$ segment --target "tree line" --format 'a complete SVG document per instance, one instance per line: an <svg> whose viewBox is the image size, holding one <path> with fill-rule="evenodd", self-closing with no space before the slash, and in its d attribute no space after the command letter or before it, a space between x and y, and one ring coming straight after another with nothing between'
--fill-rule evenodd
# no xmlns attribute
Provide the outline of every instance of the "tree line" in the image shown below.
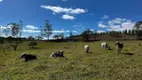
<svg viewBox="0 0 142 80"><path fill-rule="evenodd" d="M114 40L118 39L122 40L126 39L130 40L128 39L137 39L141 40L142 38L142 21L138 21L134 26L132 30L115 31L108 31L100 33L97 32L97 30L92 31L89 29L88 29L84 31L81 34L75 35L74 36L72 32L69 33L71 34L67 37L65 37L64 33L57 34L53 35L54 40L50 40L49 38L51 37L52 33L52 24L50 24L49 20L46 20L44 26L40 26L40 31L41 31L39 35L35 37L31 36L30 36L27 38L21 38L23 26L23 23L20 19L20 21L16 23L17 22L14 22L8 23L5 29L3 29L3 32L7 38L1 37L0 38L0 43L4 42L5 39L7 43L9 43L12 48L16 51L17 48L20 43L25 40L29 40L30 41L35 40L40 41L38 40L43 40L43 37L46 37L47 39L47 41L88 41L105 40ZM7 36L10 34L12 36Z"/></svg>
<svg viewBox="0 0 142 80"><path fill-rule="evenodd" d="M98 33L97 30L92 31L89 29L86 30L81 33L81 34L73 36L71 34L70 37L67 38L71 40L71 38L75 40L84 41L89 41L104 40L135 40L136 39L141 40L142 38L142 21L138 21L133 27L131 30L126 30L128 29L121 31L109 31Z"/></svg>

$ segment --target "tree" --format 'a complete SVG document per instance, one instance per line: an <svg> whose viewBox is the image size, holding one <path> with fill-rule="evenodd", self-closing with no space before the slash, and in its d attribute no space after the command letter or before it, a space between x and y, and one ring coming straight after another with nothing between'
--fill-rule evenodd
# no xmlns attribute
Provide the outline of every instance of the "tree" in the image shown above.
<svg viewBox="0 0 142 80"><path fill-rule="evenodd" d="M10 34L10 29L7 25L6 29L3 29L3 34L4 32L5 36L9 36Z"/></svg>
<svg viewBox="0 0 142 80"><path fill-rule="evenodd" d="M5 28L4 33L6 36L10 33L8 32L11 32L11 36L14 38L17 38L13 40L12 39L12 44L10 44L10 48L11 46L14 50L15 51L16 51L18 46L20 42L19 36L20 37L22 33L22 28L23 24L21 20L17 23L14 23L12 22L8 24L7 25L6 30Z"/></svg>
<svg viewBox="0 0 142 80"><path fill-rule="evenodd" d="M70 32L69 39L71 42L73 40L73 36L72 32Z"/></svg>
<svg viewBox="0 0 142 80"><path fill-rule="evenodd" d="M128 35L131 35L132 31L131 33L131 30L128 30Z"/></svg>
<svg viewBox="0 0 142 80"><path fill-rule="evenodd" d="M142 21L138 21L134 26L134 30L136 31L136 36L137 34L138 39L141 39L142 35Z"/></svg>
<svg viewBox="0 0 142 80"><path fill-rule="evenodd" d="M94 40L96 40L97 34L97 30L94 30L93 33ZM107 33L108 35L108 32Z"/></svg>
<svg viewBox="0 0 142 80"><path fill-rule="evenodd" d="M41 25L39 29L41 32L42 33L38 34L38 36L34 37L38 40L42 40L43 38L43 33L42 35L43 30Z"/></svg>
<svg viewBox="0 0 142 80"><path fill-rule="evenodd" d="M90 29L85 30L87 31L82 32L82 37L83 41L89 41L90 38L93 33Z"/></svg>
<svg viewBox="0 0 142 80"><path fill-rule="evenodd" d="M31 36L30 37L29 35L28 40L35 40L35 38Z"/></svg>
<svg viewBox="0 0 142 80"><path fill-rule="evenodd" d="M12 36L8 36L6 41L9 43L12 43L14 39Z"/></svg>
<svg viewBox="0 0 142 80"><path fill-rule="evenodd" d="M134 29L131 31L132 33L133 38L135 35L135 30Z"/></svg>
<svg viewBox="0 0 142 80"><path fill-rule="evenodd" d="M28 44L29 48L30 49L34 49L36 45L37 46L38 45L37 42L31 42Z"/></svg>
<svg viewBox="0 0 142 80"><path fill-rule="evenodd" d="M48 37L47 38L48 41L49 39L49 38L52 34L52 26L49 22L49 20L46 20L45 22L45 26L43 28L42 32L42 36Z"/></svg>
<svg viewBox="0 0 142 80"><path fill-rule="evenodd" d="M59 39L60 36L57 34L52 37L58 39Z"/></svg>
<svg viewBox="0 0 142 80"><path fill-rule="evenodd" d="M64 33L60 33L62 34L59 34L60 39L62 39L63 41L64 37Z"/></svg>
<svg viewBox="0 0 142 80"><path fill-rule="evenodd" d="M37 40L42 40L43 38L43 37L39 35L37 36L36 37Z"/></svg>
<svg viewBox="0 0 142 80"><path fill-rule="evenodd" d="M123 31L123 34L127 35L128 31L127 33L127 29Z"/></svg>

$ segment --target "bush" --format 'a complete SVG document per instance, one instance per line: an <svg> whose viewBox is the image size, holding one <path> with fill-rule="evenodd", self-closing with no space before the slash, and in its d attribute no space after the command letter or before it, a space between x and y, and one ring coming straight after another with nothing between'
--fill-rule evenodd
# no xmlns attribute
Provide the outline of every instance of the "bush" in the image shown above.
<svg viewBox="0 0 142 80"><path fill-rule="evenodd" d="M0 39L0 44L4 44L4 39Z"/></svg>
<svg viewBox="0 0 142 80"><path fill-rule="evenodd" d="M30 42L28 45L30 49L34 49L35 47L36 45L37 47L37 42Z"/></svg>

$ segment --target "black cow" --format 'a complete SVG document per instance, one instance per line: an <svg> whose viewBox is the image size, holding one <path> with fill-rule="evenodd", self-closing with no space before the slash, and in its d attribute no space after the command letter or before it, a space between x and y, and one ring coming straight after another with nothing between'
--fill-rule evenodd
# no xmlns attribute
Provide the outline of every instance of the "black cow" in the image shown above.
<svg viewBox="0 0 142 80"><path fill-rule="evenodd" d="M20 58L24 58L26 62L30 60L34 60L37 59L36 55L27 54L23 53Z"/></svg>
<svg viewBox="0 0 142 80"><path fill-rule="evenodd" d="M121 51L123 48L123 44L118 42L119 43L114 44L117 45L117 53L121 53Z"/></svg>

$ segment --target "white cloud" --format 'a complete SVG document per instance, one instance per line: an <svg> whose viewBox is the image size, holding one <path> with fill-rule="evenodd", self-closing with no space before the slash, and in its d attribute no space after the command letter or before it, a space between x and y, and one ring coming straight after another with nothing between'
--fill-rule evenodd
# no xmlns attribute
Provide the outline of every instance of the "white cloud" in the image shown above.
<svg viewBox="0 0 142 80"><path fill-rule="evenodd" d="M91 16L94 14L92 13L88 14Z"/></svg>
<svg viewBox="0 0 142 80"><path fill-rule="evenodd" d="M107 26L102 23L104 22L100 21L98 24L98 27L102 28L106 28Z"/></svg>
<svg viewBox="0 0 142 80"><path fill-rule="evenodd" d="M65 14L62 16L62 19L68 19L73 20L77 17L74 17L76 14L80 14L88 12L87 11L87 10L80 8L76 8L74 9L70 7L71 8L65 8L58 6L51 6L41 5L40 7L45 9L50 10L53 12L53 15L61 13ZM67 0L62 0L65 1ZM74 16L72 16L73 14Z"/></svg>
<svg viewBox="0 0 142 80"><path fill-rule="evenodd" d="M71 31L69 30L54 30L51 32L56 33L69 33Z"/></svg>
<svg viewBox="0 0 142 80"><path fill-rule="evenodd" d="M136 23L129 21L131 22L126 22L121 24L122 28L130 30L133 29L133 28L135 24Z"/></svg>
<svg viewBox="0 0 142 80"><path fill-rule="evenodd" d="M56 33L65 33L67 31L61 30L54 30L51 32Z"/></svg>
<svg viewBox="0 0 142 80"><path fill-rule="evenodd" d="M57 14L53 12L53 15L55 15Z"/></svg>
<svg viewBox="0 0 142 80"><path fill-rule="evenodd" d="M106 31L101 30L97 30L97 33L102 33Z"/></svg>
<svg viewBox="0 0 142 80"><path fill-rule="evenodd" d="M31 29L38 29L38 27L36 27L33 25L29 25L25 26L26 28Z"/></svg>
<svg viewBox="0 0 142 80"><path fill-rule="evenodd" d="M5 29L7 28L3 26L1 24L0 26L0 30Z"/></svg>
<svg viewBox="0 0 142 80"><path fill-rule="evenodd" d="M75 8L77 9L71 9L73 10L69 13L74 14L79 14L87 12L86 11L86 10L79 8Z"/></svg>
<svg viewBox="0 0 142 80"><path fill-rule="evenodd" d="M60 0L63 2L67 2L69 0Z"/></svg>
<svg viewBox="0 0 142 80"><path fill-rule="evenodd" d="M109 28L114 29L120 29L121 27L121 25L111 25L113 26L109 26Z"/></svg>
<svg viewBox="0 0 142 80"><path fill-rule="evenodd" d="M76 18L76 17L66 14L64 15L60 18L68 20L66 19L71 20L77 19Z"/></svg>
<svg viewBox="0 0 142 80"><path fill-rule="evenodd" d="M90 31L94 31L94 29L90 29Z"/></svg>
<svg viewBox="0 0 142 80"><path fill-rule="evenodd" d="M77 33L77 31L75 30L71 31L74 33Z"/></svg>
<svg viewBox="0 0 142 80"><path fill-rule="evenodd" d="M23 29L23 32L32 33L40 33L42 31L38 30L28 29ZM54 34L59 33L67 33L71 32L70 30L52 30L53 35ZM75 33L77 31L73 30L72 33L73 31Z"/></svg>
<svg viewBox="0 0 142 80"><path fill-rule="evenodd" d="M65 8L58 6L50 6L42 5L39 7L53 11L55 13L59 13L72 14L77 14L86 13L86 10L85 9L77 8L76 9L70 8Z"/></svg>
<svg viewBox="0 0 142 80"><path fill-rule="evenodd" d="M123 18L118 18L118 17L112 20L110 20L106 23L108 24L103 24L102 20L100 23L99 21L98 27L106 28L107 29L105 30L112 31L122 31L128 29L126 30L130 30L134 28L133 27L135 24L135 22L133 22L130 20ZM108 27L106 27L106 26L107 26Z"/></svg>
<svg viewBox="0 0 142 80"><path fill-rule="evenodd" d="M74 25L73 26L78 33L79 33L85 30L86 29L83 25L82 23L78 23Z"/></svg>
<svg viewBox="0 0 142 80"><path fill-rule="evenodd" d="M107 15L105 15L101 18L104 19L108 19L110 17Z"/></svg>
<svg viewBox="0 0 142 80"><path fill-rule="evenodd" d="M38 30L33 30L29 29L25 29L21 31L24 31L22 32L33 33L40 33L42 31Z"/></svg>
<svg viewBox="0 0 142 80"><path fill-rule="evenodd" d="M117 18L113 20L111 20L107 23L109 23L109 25L116 24L120 24L124 22L128 21L130 20L125 19Z"/></svg>
<svg viewBox="0 0 142 80"><path fill-rule="evenodd" d="M0 0L1 3L3 0Z"/></svg>
<svg viewBox="0 0 142 80"><path fill-rule="evenodd" d="M71 30L52 30L53 35L54 34L59 33L70 33L71 32L76 33L78 31L74 30L70 31Z"/></svg>
<svg viewBox="0 0 142 80"><path fill-rule="evenodd" d="M11 28L12 25L9 25L5 26L0 25L0 30L7 29L11 30L12 26Z"/></svg>
<svg viewBox="0 0 142 80"><path fill-rule="evenodd" d="M122 31L127 29L128 30L134 29L133 28L133 27L135 24L135 22L133 22L130 20L118 18L115 19L108 22L108 23L110 27L110 30L118 31Z"/></svg>

